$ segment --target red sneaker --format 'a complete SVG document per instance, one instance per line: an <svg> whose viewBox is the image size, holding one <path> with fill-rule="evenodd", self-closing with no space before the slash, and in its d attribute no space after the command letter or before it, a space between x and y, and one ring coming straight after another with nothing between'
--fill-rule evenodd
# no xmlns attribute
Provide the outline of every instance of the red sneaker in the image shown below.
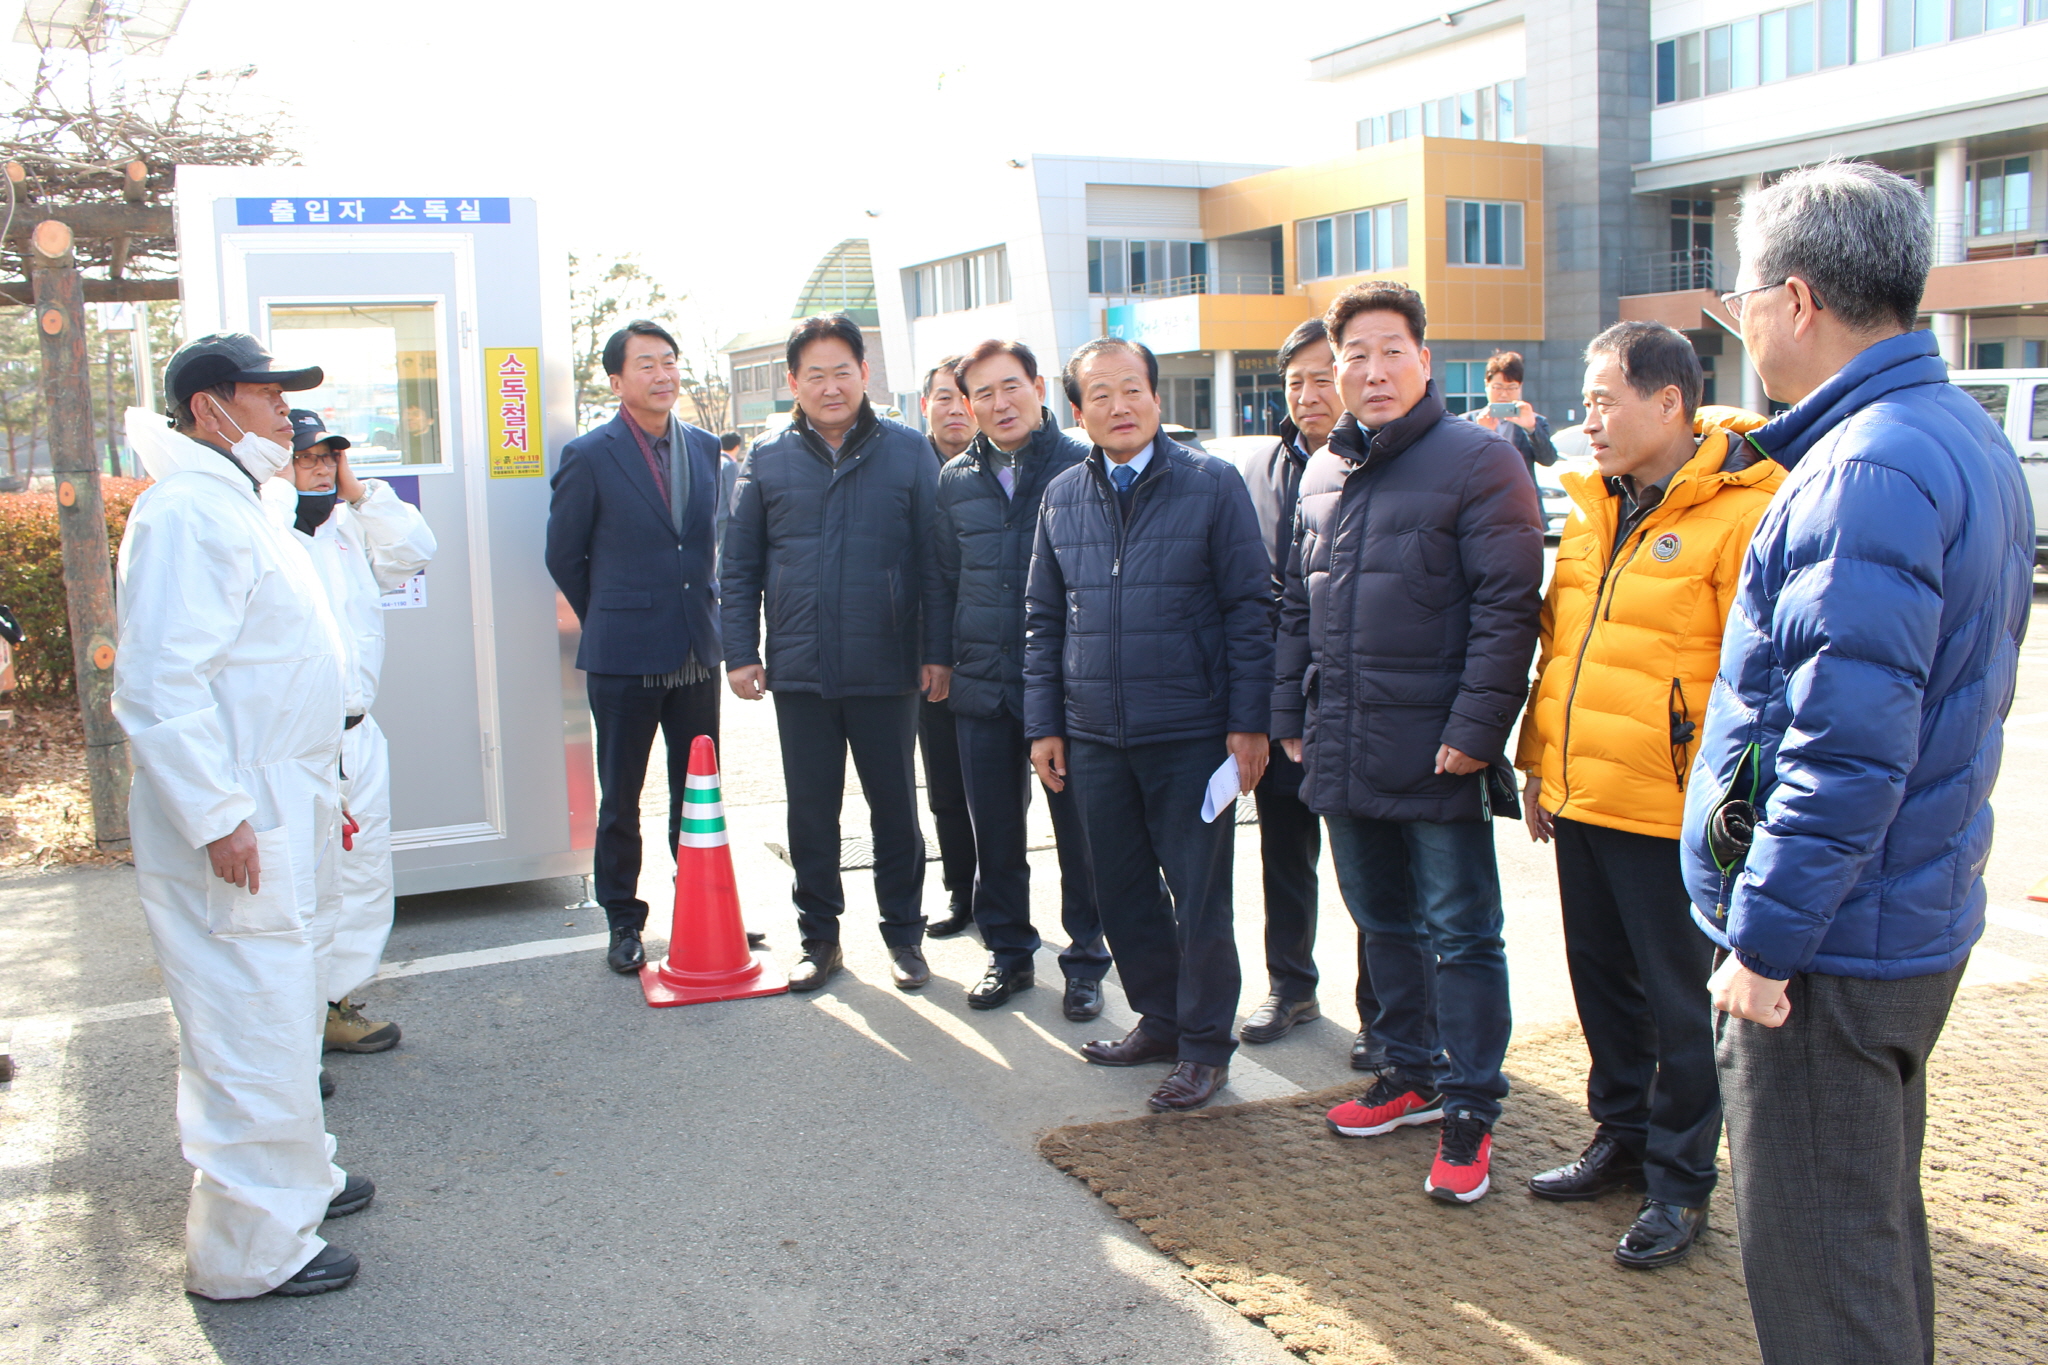
<svg viewBox="0 0 2048 1365"><path fill-rule="evenodd" d="M1384 1072L1367 1093L1358 1100L1335 1106L1325 1117L1332 1131L1343 1137L1364 1137L1380 1135L1402 1126L1417 1125L1442 1119L1442 1100L1433 1088L1410 1081L1395 1071Z"/></svg>
<svg viewBox="0 0 2048 1365"><path fill-rule="evenodd" d="M1441 1201L1470 1204L1488 1193L1491 1144L1490 1130L1487 1124L1461 1109L1444 1118L1436 1157L1424 1187L1427 1194Z"/></svg>

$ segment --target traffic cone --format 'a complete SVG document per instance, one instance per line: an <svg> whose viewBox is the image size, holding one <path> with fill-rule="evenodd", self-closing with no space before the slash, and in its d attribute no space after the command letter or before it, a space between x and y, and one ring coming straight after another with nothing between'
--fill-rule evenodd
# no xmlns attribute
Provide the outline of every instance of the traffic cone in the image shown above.
<svg viewBox="0 0 2048 1365"><path fill-rule="evenodd" d="M767 950L750 952L740 911L725 822L714 744L709 736L698 735L691 746L682 830L679 834L672 929L666 960L644 965L639 977L649 1006L659 1007L749 998L787 992L787 975Z"/></svg>
<svg viewBox="0 0 2048 1365"><path fill-rule="evenodd" d="M2048 877L2044 877L2041 881L2037 883L2029 894L2028 899L2039 902L2048 902Z"/></svg>

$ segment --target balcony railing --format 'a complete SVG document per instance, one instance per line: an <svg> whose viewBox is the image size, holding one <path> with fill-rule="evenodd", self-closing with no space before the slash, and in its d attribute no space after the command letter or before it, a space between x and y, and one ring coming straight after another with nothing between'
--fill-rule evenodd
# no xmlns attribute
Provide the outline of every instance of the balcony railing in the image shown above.
<svg viewBox="0 0 2048 1365"><path fill-rule="evenodd" d="M1193 275L1147 282L1130 291L1134 297L1159 298L1209 294L1254 295L1278 295L1285 292L1283 277L1263 274L1213 274Z"/></svg>
<svg viewBox="0 0 2048 1365"><path fill-rule="evenodd" d="M1717 260L1711 249L1693 248L1684 250L1654 253L1630 258L1624 262L1623 293L1629 295L1664 293L1700 289L1723 292L1732 288L1733 269Z"/></svg>

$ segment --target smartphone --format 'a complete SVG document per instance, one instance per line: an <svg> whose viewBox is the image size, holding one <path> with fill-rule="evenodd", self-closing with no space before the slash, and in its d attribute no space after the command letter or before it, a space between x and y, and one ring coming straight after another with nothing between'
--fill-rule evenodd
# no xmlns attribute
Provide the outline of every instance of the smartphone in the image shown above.
<svg viewBox="0 0 2048 1365"><path fill-rule="evenodd" d="M1520 406L1518 402L1491 402L1489 406L1490 415L1497 419L1511 419L1518 415Z"/></svg>

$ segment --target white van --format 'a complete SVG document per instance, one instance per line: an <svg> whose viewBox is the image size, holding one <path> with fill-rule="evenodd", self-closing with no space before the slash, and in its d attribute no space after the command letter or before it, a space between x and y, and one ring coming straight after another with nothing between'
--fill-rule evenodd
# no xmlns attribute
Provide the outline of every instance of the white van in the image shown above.
<svg viewBox="0 0 2048 1365"><path fill-rule="evenodd" d="M2048 491L2048 369L1954 371L1949 379L1970 394L2003 427L2019 459L2036 515L2036 565L2048 568Z"/></svg>

